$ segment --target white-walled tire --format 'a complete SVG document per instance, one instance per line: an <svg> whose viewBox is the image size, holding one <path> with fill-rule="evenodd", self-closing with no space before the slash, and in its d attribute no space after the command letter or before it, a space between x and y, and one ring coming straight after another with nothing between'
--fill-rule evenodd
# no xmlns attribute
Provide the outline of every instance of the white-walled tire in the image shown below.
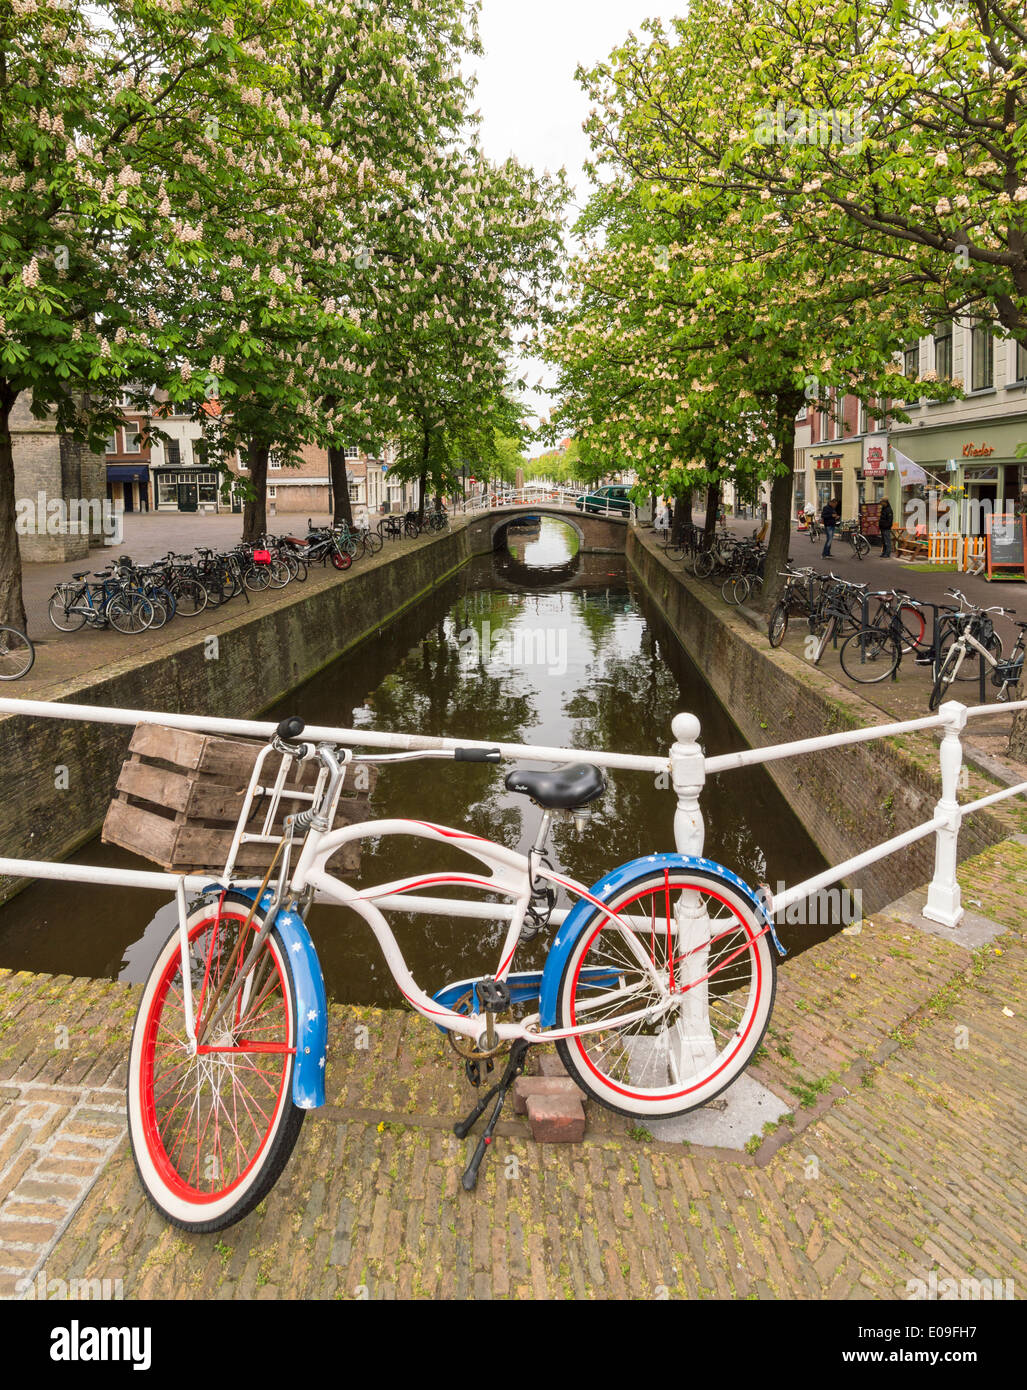
<svg viewBox="0 0 1027 1390"><path fill-rule="evenodd" d="M566 1068L585 1091L608 1108L629 1116L675 1116L703 1105L730 1085L745 1069L762 1040L772 1011L776 982L776 958L767 933L751 902L730 881L711 870L655 867L619 890L606 904L630 925L633 941L629 947L624 932L598 908L593 910L567 958L558 991L557 1025L561 1030L605 1019L609 1027L556 1042ZM698 950L677 939L674 908L681 892L692 895L684 901L705 908L711 925L707 948ZM651 1006L659 1012L650 1019L622 1024L618 1020ZM705 1038L696 1018L707 1020ZM649 963L638 962L638 947Z"/></svg>

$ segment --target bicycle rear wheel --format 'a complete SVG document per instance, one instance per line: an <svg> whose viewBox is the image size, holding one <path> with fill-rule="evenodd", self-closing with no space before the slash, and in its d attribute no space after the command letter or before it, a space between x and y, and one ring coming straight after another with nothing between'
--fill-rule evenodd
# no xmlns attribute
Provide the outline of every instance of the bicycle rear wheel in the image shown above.
<svg viewBox="0 0 1027 1390"><path fill-rule="evenodd" d="M48 612L50 620L54 627L63 632L72 632L80 630L85 625L87 614L81 610L85 603L85 591L66 585L58 585L49 601Z"/></svg>
<svg viewBox="0 0 1027 1390"><path fill-rule="evenodd" d="M12 627L0 626L0 680L13 680L21 678L26 675L34 663L35 649L27 635Z"/></svg>
<svg viewBox="0 0 1027 1390"><path fill-rule="evenodd" d="M593 910L565 962L558 993L558 1025L561 1029L603 1023L597 1030L556 1042L565 1065L585 1091L610 1109L626 1115L670 1116L686 1113L721 1093L745 1069L763 1038L772 1009L776 983L776 963L764 923L759 921L751 902L721 873L681 866L644 869L605 903L622 917L623 928L597 907ZM682 906L707 915L702 930L679 924L676 910L680 897ZM650 1010L650 1018L631 1019L642 1010Z"/></svg>
<svg viewBox="0 0 1027 1390"><path fill-rule="evenodd" d="M890 632L874 628L869 628L850 635L842 645L839 656L842 669L847 676L858 683L876 683L889 678L896 670L901 660L902 650L899 642Z"/></svg>
<svg viewBox="0 0 1027 1390"><path fill-rule="evenodd" d="M296 990L291 964L278 932L273 929L253 969L251 988L244 1007L239 997L217 1029L217 1038L204 1038L205 1051L195 1055L186 1033L180 940L177 928L168 938L148 978L138 1010L130 1049L127 1101L130 1140L137 1171L148 1196L171 1223L193 1232L221 1230L245 1216L274 1185L295 1145L305 1112L291 1102L297 1040ZM202 1019L207 1000L233 981L243 954L234 952L251 904L242 894L230 893L201 902L188 919L189 967L196 1018ZM258 911L247 932L251 940L263 923Z"/></svg>

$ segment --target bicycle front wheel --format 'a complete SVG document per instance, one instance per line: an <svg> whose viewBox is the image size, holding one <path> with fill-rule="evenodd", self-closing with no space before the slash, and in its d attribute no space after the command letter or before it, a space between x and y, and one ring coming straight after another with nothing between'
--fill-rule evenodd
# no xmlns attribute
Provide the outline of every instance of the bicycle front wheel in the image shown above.
<svg viewBox="0 0 1027 1390"><path fill-rule="evenodd" d="M862 560L869 554L870 548L870 544L866 537L860 533L855 533L852 538L853 548L858 559Z"/></svg>
<svg viewBox="0 0 1027 1390"><path fill-rule="evenodd" d="M958 642L949 648L943 659L928 702L931 712L936 712L943 701L947 691L957 678L964 661L965 653L962 643Z"/></svg>
<svg viewBox="0 0 1027 1390"><path fill-rule="evenodd" d="M154 605L141 594L125 592L112 596L104 610L106 619L114 629L125 635L137 635L152 625L155 614Z"/></svg>
<svg viewBox="0 0 1027 1390"><path fill-rule="evenodd" d="M34 663L35 655L34 646L25 634L14 628L3 626L0 629L0 680L16 680L26 675Z"/></svg>
<svg viewBox="0 0 1027 1390"><path fill-rule="evenodd" d="M787 603L779 602L773 611L768 624L768 636L771 648L778 648L782 643L787 631L789 616L789 608Z"/></svg>
<svg viewBox="0 0 1027 1390"><path fill-rule="evenodd" d="M716 562L711 552L705 551L699 554L696 558L693 567L693 572L696 577L702 579L707 579L712 575L716 566Z"/></svg>
<svg viewBox="0 0 1027 1390"><path fill-rule="evenodd" d="M890 631L871 628L850 635L842 645L839 655L842 670L853 681L866 684L880 682L892 676L901 661L902 649L900 644Z"/></svg>
<svg viewBox="0 0 1027 1390"><path fill-rule="evenodd" d="M766 930L748 899L719 872L680 867L644 869L605 905L619 914L622 926L594 908L565 963L558 994L558 1025L561 1029L600 1024L598 1029L556 1042L565 1065L585 1091L610 1109L626 1115L670 1116L686 1113L721 1093L745 1069L762 1039L771 1014L776 984L776 963Z"/></svg>
<svg viewBox="0 0 1027 1390"><path fill-rule="evenodd" d="M288 954L277 931L272 930L253 970L248 997L240 995L197 1056L186 1034L180 940L177 928L167 940L146 983L135 1023L129 1061L127 1100L130 1141L139 1177L149 1197L170 1222L192 1232L221 1230L242 1218L266 1195L280 1174L296 1142L305 1112L291 1102L297 1040L296 988ZM201 1020L210 1002L235 979L243 953L234 951L251 905L242 894L231 893L202 902L188 918L189 964L195 1014ZM263 922L257 912L248 930L245 949Z"/></svg>

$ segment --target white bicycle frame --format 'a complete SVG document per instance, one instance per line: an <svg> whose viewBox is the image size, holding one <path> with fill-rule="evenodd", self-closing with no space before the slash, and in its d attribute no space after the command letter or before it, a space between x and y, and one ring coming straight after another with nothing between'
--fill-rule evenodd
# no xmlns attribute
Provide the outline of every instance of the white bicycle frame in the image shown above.
<svg viewBox="0 0 1027 1390"><path fill-rule="evenodd" d="M681 1004L682 993L672 994L660 980L654 964L638 940L634 928L597 899L582 884L516 851L471 833L420 821L395 819L360 823L324 833L310 827L285 898L298 897L312 889L315 901L349 907L368 923L378 942L398 988L415 1010L439 1026L478 1041L485 1027L485 1016L461 1014L444 1008L417 985L382 909L410 912L445 913L488 920L507 918L509 922L494 979L504 982L510 973L531 899L533 880L543 879L592 904L621 929L625 943L653 984L665 997L659 1003L616 1018L616 1027L656 1018ZM359 890L327 871L327 862L347 844L390 835L408 835L458 848L492 869L491 876L456 872L429 873ZM519 1022L495 1023L495 1037L503 1042L522 1039L538 1042L582 1035L611 1027L610 1020L563 1029L541 1029L538 1013ZM408 896L414 889L446 886L471 887L512 900L511 905ZM622 988L589 998L589 1008L603 1007L634 991ZM187 1019L192 1017L191 983L185 970ZM704 975L685 986L689 990L706 982ZM553 912L550 921L562 921L567 913ZM698 944L699 951L709 942L708 931ZM674 933L681 931L676 920Z"/></svg>

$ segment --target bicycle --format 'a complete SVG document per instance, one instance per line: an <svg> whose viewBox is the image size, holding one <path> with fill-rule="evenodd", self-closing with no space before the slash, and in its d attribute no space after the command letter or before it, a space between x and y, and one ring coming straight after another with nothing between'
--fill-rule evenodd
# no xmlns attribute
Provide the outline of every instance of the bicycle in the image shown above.
<svg viewBox="0 0 1027 1390"><path fill-rule="evenodd" d="M949 687L959 676L960 669L968 658L985 662L992 668L992 681L999 689L998 702L1008 701L1010 690L1018 685L1022 677L1027 623L1018 621L1019 636L1009 658L1002 660L1001 645L997 657L989 646L988 639L994 633L988 615L993 612L1013 617L1015 610L995 607L954 615L955 628L952 640L942 660L929 700L929 709L933 712L939 708Z"/></svg>
<svg viewBox="0 0 1027 1390"><path fill-rule="evenodd" d="M10 626L0 625L0 680L15 680L24 677L33 666L35 658L35 647L25 632Z"/></svg>
<svg viewBox="0 0 1027 1390"><path fill-rule="evenodd" d="M860 532L857 521L853 520L845 522L839 521L835 531L838 539L847 540L851 545L858 560L862 561L870 551L870 541Z"/></svg>
<svg viewBox="0 0 1027 1390"><path fill-rule="evenodd" d="M48 615L53 626L64 633L78 631L87 623L96 628L112 627L121 633L136 635L150 626L155 615L154 605L140 592L127 592L124 583L114 579L111 570L92 573L100 584L88 584L90 572L73 573L71 583L63 582L57 584L48 602Z"/></svg>
<svg viewBox="0 0 1027 1390"><path fill-rule="evenodd" d="M507 789L528 796L543 814L528 856L470 833L419 820L392 819L332 827L347 770L353 765L436 758L487 764L501 761L501 751L479 745L369 756L329 743L302 743L303 720L285 719L257 757L224 873L189 906L179 893L179 927L168 937L144 987L131 1040L127 1094L129 1133L137 1171L148 1196L170 1222L192 1232L221 1230L242 1218L271 1190L295 1145L306 1110L324 1104L327 1010L323 976L304 920L314 899L350 908L368 924L405 999L448 1038L475 1086L509 1047L501 1078L453 1130L462 1139L492 1104L492 1111L462 1177L464 1190L473 1190L509 1090L533 1045L555 1042L564 1064L584 1091L615 1112L636 1117L681 1115L715 1097L742 1073L761 1043L774 1003L777 942L764 899L729 870L704 858L656 853L619 866L589 889L551 866L546 847L555 816L570 815L580 827L607 786L601 770L587 763L508 774ZM461 900L462 915L507 921L495 975L453 982L430 995L415 982L386 918L385 911L436 910L450 900L407 898L427 885L473 888L485 896L478 913ZM357 889L326 868L346 845L394 834L459 849L490 872L447 870ZM234 855L256 797L284 785L286 761L317 764L318 780L305 810L284 817L271 864L259 887L234 881ZM542 970L510 973L518 946L548 929L561 888L577 900L560 925ZM272 791L264 826L275 824L282 792ZM279 773L261 771L272 754L282 755Z"/></svg>

